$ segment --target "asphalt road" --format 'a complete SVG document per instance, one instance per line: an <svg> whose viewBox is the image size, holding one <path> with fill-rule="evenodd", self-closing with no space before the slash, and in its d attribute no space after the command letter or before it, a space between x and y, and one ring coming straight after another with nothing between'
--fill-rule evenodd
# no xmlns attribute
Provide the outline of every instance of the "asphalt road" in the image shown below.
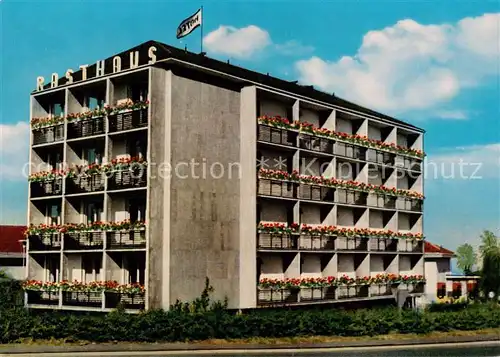
<svg viewBox="0 0 500 357"><path fill-rule="evenodd" d="M186 357L203 356L270 356L283 357L298 356L321 357L352 357L356 356L371 357L467 357L500 357L500 341L491 341L489 342L481 342L461 344L419 345L403 346L366 347L352 348L338 348L318 349L314 348L302 349L286 349L246 350L248 351L234 350L225 350L185 351L122 351L100 352L71 352L41 353L37 352L26 354L0 354L0 356L31 357L63 357L132 356L154 357L163 356L182 356Z"/></svg>

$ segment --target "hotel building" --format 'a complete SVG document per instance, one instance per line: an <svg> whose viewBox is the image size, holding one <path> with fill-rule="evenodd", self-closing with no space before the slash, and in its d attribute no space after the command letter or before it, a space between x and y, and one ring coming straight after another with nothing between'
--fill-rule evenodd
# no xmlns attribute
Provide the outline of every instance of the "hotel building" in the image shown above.
<svg viewBox="0 0 500 357"><path fill-rule="evenodd" d="M199 296L208 276L216 299L228 298L229 308L244 309L264 306L332 303L393 299L398 289L411 299L424 294L424 282L412 276L424 275L423 244L421 237L423 226L423 129L294 82L289 82L159 43L151 41L76 71L68 70L63 79L54 73L48 85L40 76L31 97L30 181L29 186L26 303L31 308L69 309L107 311L121 304L129 311L153 308L167 308L177 300L188 301Z"/></svg>

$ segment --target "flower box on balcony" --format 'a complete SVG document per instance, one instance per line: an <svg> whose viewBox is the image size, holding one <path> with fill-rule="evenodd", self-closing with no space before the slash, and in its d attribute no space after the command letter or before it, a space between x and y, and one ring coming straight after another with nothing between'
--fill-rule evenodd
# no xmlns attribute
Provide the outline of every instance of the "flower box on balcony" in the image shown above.
<svg viewBox="0 0 500 357"><path fill-rule="evenodd" d="M103 245L104 237L104 232L100 231L72 231L64 234L65 240L65 250L84 249L102 249Z"/></svg>
<svg viewBox="0 0 500 357"><path fill-rule="evenodd" d="M64 139L64 124L58 124L56 125L38 128L33 128L33 145L36 145L61 141Z"/></svg>
<svg viewBox="0 0 500 357"><path fill-rule="evenodd" d="M299 291L300 291L298 287L294 288L258 288L258 303L261 304L289 303L294 303L298 302Z"/></svg>
<svg viewBox="0 0 500 357"><path fill-rule="evenodd" d="M63 291L63 305L76 306L98 307L102 307L102 292L96 292L74 291Z"/></svg>
<svg viewBox="0 0 500 357"><path fill-rule="evenodd" d="M53 196L62 194L62 178L55 178L42 181L33 181L30 183L31 197L36 197Z"/></svg>
<svg viewBox="0 0 500 357"><path fill-rule="evenodd" d="M278 180L265 178L258 178L258 188L257 192L261 195L272 196L287 198L297 198L297 185L295 182Z"/></svg>
<svg viewBox="0 0 500 357"><path fill-rule="evenodd" d="M148 123L148 112L147 108L133 110L129 109L125 110L109 115L109 132L115 132L134 129L145 127L147 127Z"/></svg>
<svg viewBox="0 0 500 357"><path fill-rule="evenodd" d="M139 229L126 230L110 231L106 232L107 240L107 249L120 249L143 248L146 246L146 237L145 228Z"/></svg>
<svg viewBox="0 0 500 357"><path fill-rule="evenodd" d="M258 127L258 138L257 140L271 143L289 146L295 146L296 142L297 132L291 131L281 128L277 128L265 125L259 124Z"/></svg>
<svg viewBox="0 0 500 357"><path fill-rule="evenodd" d="M305 149L322 153L333 154L334 148L334 139L328 138L301 133L299 136L299 147Z"/></svg>
<svg viewBox="0 0 500 357"><path fill-rule="evenodd" d="M26 290L27 298L27 303L34 305L59 305L59 289L55 290Z"/></svg>
<svg viewBox="0 0 500 357"><path fill-rule="evenodd" d="M81 193L101 191L104 190L104 176L102 172L94 172L90 173L86 173L80 174L75 176L67 177L66 182L66 194Z"/></svg>
<svg viewBox="0 0 500 357"><path fill-rule="evenodd" d="M309 250L335 250L335 241L336 237L328 234L323 234L319 235L313 234L300 234L300 249Z"/></svg>
<svg viewBox="0 0 500 357"><path fill-rule="evenodd" d="M335 300L335 295L336 287L334 286L323 287L301 287L300 294L300 300L302 301Z"/></svg>
<svg viewBox="0 0 500 357"><path fill-rule="evenodd" d="M68 139L78 138L103 134L105 133L105 116L101 116L97 117L69 122L67 126L68 134Z"/></svg>
<svg viewBox="0 0 500 357"><path fill-rule="evenodd" d="M29 247L30 251L42 251L59 250L61 247L61 235L56 232L52 233L46 233L32 234L28 235Z"/></svg>
<svg viewBox="0 0 500 357"><path fill-rule="evenodd" d="M328 202L334 202L334 195L335 189L332 187L323 186L319 185L315 185L307 183L301 183L299 187L299 198L307 200L321 201Z"/></svg>
<svg viewBox="0 0 500 357"><path fill-rule="evenodd" d="M141 310L145 308L145 293L123 293L119 292L105 291L105 308L115 308L121 306L126 309Z"/></svg>
<svg viewBox="0 0 500 357"><path fill-rule="evenodd" d="M265 249L297 249L297 243L298 239L297 235L286 233L276 233L262 232L258 232L258 248Z"/></svg>
<svg viewBox="0 0 500 357"><path fill-rule="evenodd" d="M113 190L133 188L144 187L147 185L147 166L138 163L125 169L120 169L112 171L108 176L108 189Z"/></svg>

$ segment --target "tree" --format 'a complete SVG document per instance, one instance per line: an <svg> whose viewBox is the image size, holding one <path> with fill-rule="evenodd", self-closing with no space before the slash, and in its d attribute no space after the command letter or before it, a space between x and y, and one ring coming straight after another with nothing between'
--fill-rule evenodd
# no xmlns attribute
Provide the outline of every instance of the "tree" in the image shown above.
<svg viewBox="0 0 500 357"><path fill-rule="evenodd" d="M483 263L481 275L481 283L482 289L486 296L491 292L494 292L496 297L500 294L500 239L495 236L493 232L485 230L481 236L482 243L480 249Z"/></svg>
<svg viewBox="0 0 500 357"><path fill-rule="evenodd" d="M457 258L457 265L466 275L470 275L473 267L477 262L477 255L471 244L465 243L457 248L456 252Z"/></svg>

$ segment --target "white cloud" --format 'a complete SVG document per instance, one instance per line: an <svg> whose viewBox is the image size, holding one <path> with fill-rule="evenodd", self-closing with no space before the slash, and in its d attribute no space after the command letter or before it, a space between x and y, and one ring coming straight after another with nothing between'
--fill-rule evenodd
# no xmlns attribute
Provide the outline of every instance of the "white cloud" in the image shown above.
<svg viewBox="0 0 500 357"><path fill-rule="evenodd" d="M29 137L29 124L23 122L19 122L15 124L0 124L0 180L24 180L23 170L24 166L28 161Z"/></svg>
<svg viewBox="0 0 500 357"><path fill-rule="evenodd" d="M468 119L468 115L465 111L457 110L441 110L436 112L435 116L441 119L460 120L464 120Z"/></svg>
<svg viewBox="0 0 500 357"><path fill-rule="evenodd" d="M219 28L211 32L204 37L203 42L208 51L217 54L226 55L238 58L249 58L265 48L272 43L270 36L268 32L256 26L252 25L238 29L234 27L221 25Z"/></svg>
<svg viewBox="0 0 500 357"><path fill-rule="evenodd" d="M289 56L296 56L305 55L310 53L314 51L314 47L312 46L306 46L295 40L291 40L281 44L276 44L275 47L277 51L281 54Z"/></svg>
<svg viewBox="0 0 500 357"><path fill-rule="evenodd" d="M492 178L500 178L500 143L494 143L496 144L479 145L451 148L441 150L438 154L429 156L426 160L424 171L425 179L448 179L471 180L478 180Z"/></svg>
<svg viewBox="0 0 500 357"><path fill-rule="evenodd" d="M326 60L315 56L296 63L300 81L357 101L365 105L382 110L398 113L413 110L434 108L456 96L464 88L478 85L481 80L488 76L499 75L500 53L500 13L483 15L479 17L462 19L457 24L422 25L410 19L399 21L393 26L367 33L364 37L361 45L356 54L352 56L345 56L335 61Z"/></svg>

